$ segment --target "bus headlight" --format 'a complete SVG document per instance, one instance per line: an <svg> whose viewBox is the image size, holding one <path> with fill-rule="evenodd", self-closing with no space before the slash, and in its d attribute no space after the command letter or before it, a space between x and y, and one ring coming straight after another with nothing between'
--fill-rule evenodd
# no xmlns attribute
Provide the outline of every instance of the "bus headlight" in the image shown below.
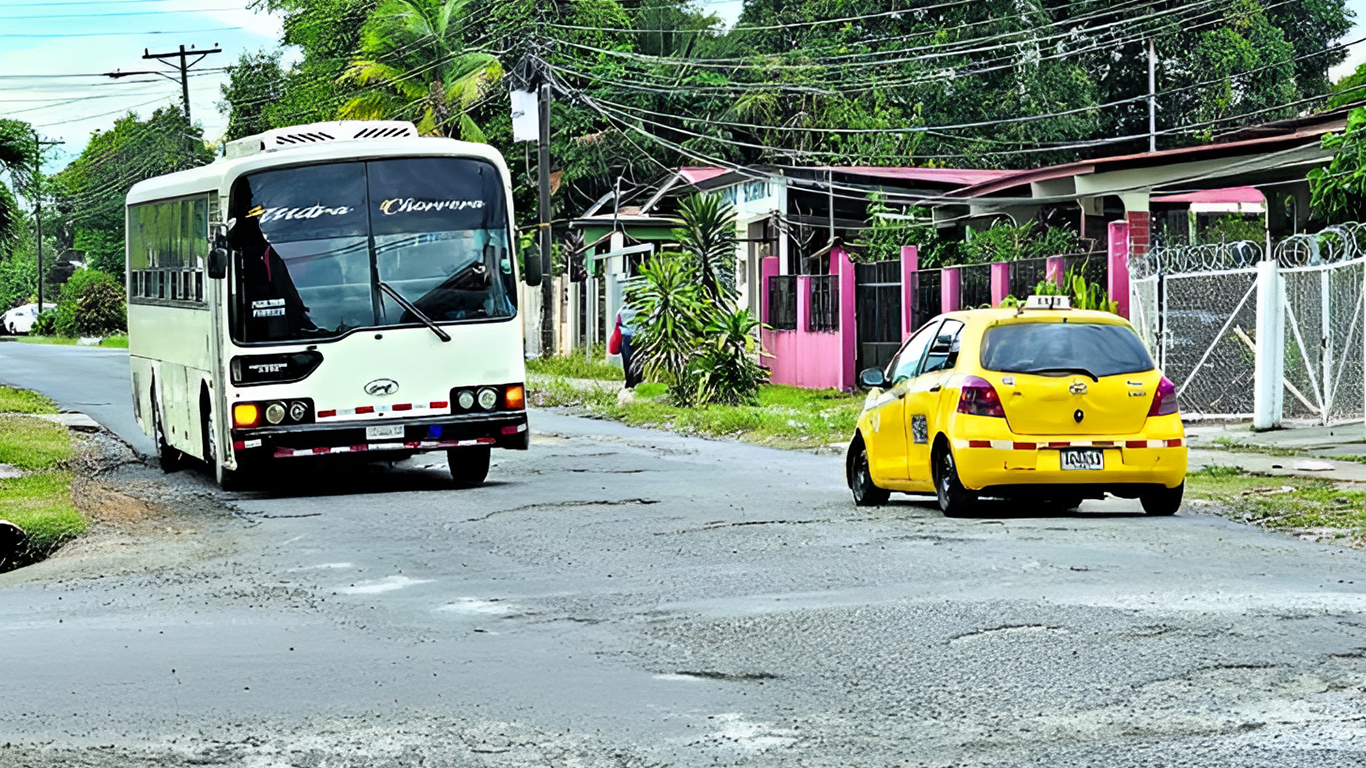
<svg viewBox="0 0 1366 768"><path fill-rule="evenodd" d="M289 407L289 415L291 420L297 422L302 422L308 413L308 405L301 401L294 401Z"/></svg>
<svg viewBox="0 0 1366 768"><path fill-rule="evenodd" d="M522 385L515 384L507 386L505 397L505 407L509 410L520 410L525 408L525 391Z"/></svg>
<svg viewBox="0 0 1366 768"><path fill-rule="evenodd" d="M464 390L458 393L457 400L459 407L463 410L469 410L474 406L475 396L473 392L469 390Z"/></svg>
<svg viewBox="0 0 1366 768"><path fill-rule="evenodd" d="M479 390L478 397L479 406L485 410L491 410L496 406L498 399L498 394L494 389L488 388Z"/></svg>
<svg viewBox="0 0 1366 768"><path fill-rule="evenodd" d="M277 425L283 421L286 414L284 404L276 402L271 404L266 408L265 415L267 422L273 425Z"/></svg>

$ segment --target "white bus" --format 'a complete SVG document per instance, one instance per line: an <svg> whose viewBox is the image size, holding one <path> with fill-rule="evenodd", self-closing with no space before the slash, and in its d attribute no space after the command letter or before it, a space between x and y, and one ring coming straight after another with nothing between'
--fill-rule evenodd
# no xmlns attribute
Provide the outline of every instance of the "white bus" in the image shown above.
<svg viewBox="0 0 1366 768"><path fill-rule="evenodd" d="M132 394L136 418L158 447L164 467L176 469L192 458L207 462L224 488L253 483L264 471L307 457L363 454L362 458L398 459L422 451L447 450L452 478L459 484L479 484L487 476L491 447L526 449L530 443L525 406L523 324L519 314L510 178L502 156L489 146L418 136L412 124L399 122L337 122L280 129L228 144L226 156L208 166L147 180L133 187L127 198L127 292ZM540 260L529 258L527 280L539 284Z"/></svg>

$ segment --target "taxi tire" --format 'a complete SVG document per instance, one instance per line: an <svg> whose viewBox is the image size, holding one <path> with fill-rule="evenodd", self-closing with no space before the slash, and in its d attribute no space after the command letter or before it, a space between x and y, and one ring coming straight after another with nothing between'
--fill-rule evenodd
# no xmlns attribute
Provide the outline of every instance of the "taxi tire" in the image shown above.
<svg viewBox="0 0 1366 768"><path fill-rule="evenodd" d="M869 465L868 454L865 443L860 438L853 449L857 451L851 464L849 482L856 506L880 506L886 504L890 497L890 491L876 486L872 480Z"/></svg>
<svg viewBox="0 0 1366 768"><path fill-rule="evenodd" d="M1145 492L1140 495L1140 501L1146 514L1154 516L1169 516L1175 514L1180 509L1184 491L1184 482L1174 488L1160 488Z"/></svg>
<svg viewBox="0 0 1366 768"><path fill-rule="evenodd" d="M942 513L947 517L952 517L970 514L976 508L978 501L977 495L963 487L959 479L954 458L950 449L942 447L935 461L935 478L936 494Z"/></svg>

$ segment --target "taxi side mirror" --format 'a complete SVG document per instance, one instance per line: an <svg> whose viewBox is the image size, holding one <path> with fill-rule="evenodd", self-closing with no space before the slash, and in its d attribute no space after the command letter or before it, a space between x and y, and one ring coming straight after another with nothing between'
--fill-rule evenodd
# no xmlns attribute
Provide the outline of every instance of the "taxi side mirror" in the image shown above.
<svg viewBox="0 0 1366 768"><path fill-rule="evenodd" d="M859 384L864 389L885 388L888 383L882 370L875 368L869 368L861 372L859 376Z"/></svg>

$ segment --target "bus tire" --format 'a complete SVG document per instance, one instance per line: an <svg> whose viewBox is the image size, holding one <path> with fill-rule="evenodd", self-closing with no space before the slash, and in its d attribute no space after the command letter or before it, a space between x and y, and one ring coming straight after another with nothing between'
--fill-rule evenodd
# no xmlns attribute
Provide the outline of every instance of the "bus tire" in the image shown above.
<svg viewBox="0 0 1366 768"><path fill-rule="evenodd" d="M206 393L201 397L201 436L204 460L215 480L221 489L227 491L243 490L245 486L243 479L244 475L240 471L227 469L218 453L217 445L212 436L211 430L212 408L211 402Z"/></svg>
<svg viewBox="0 0 1366 768"><path fill-rule="evenodd" d="M179 450L172 447L167 443L161 416L161 409L153 389L152 400L152 414L154 438L157 448L160 467L166 473L172 473L183 469L185 465L185 455Z"/></svg>
<svg viewBox="0 0 1366 768"><path fill-rule="evenodd" d="M486 479L489 469L491 457L491 450L489 446L475 446L463 448L452 448L447 450L448 462L452 479L458 486L472 486L482 484Z"/></svg>

